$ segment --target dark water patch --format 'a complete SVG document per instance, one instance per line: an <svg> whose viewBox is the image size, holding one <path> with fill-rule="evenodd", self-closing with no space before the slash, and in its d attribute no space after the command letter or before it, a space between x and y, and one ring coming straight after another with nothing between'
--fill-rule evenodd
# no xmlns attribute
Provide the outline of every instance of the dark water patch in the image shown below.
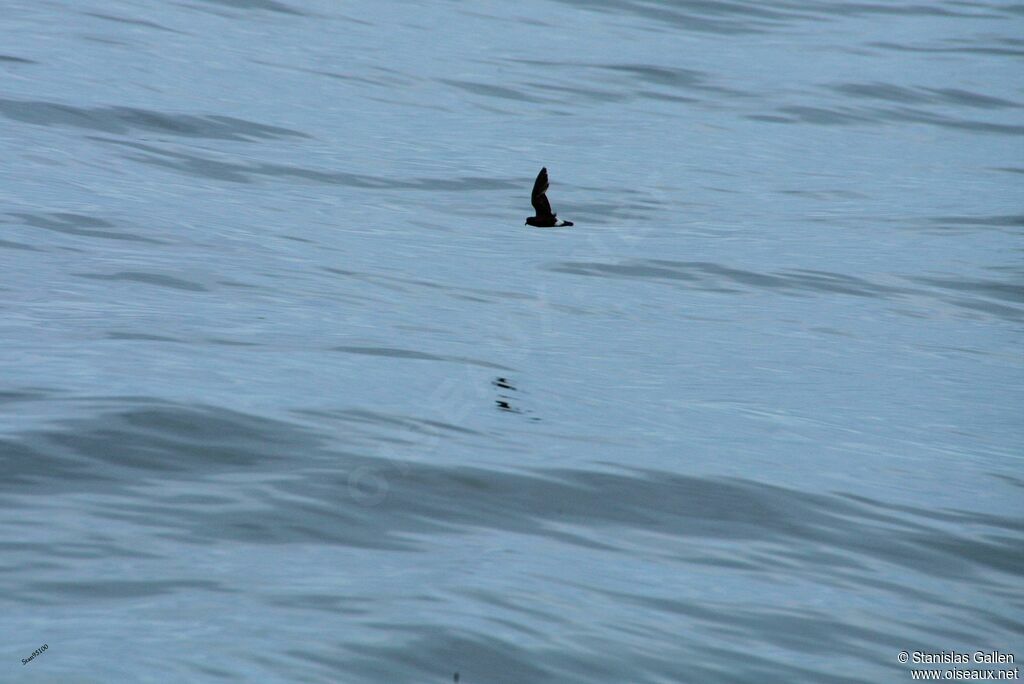
<svg viewBox="0 0 1024 684"><path fill-rule="evenodd" d="M94 503L95 514L165 529L164 536L194 543L236 539L261 544L330 544L392 550L421 550L433 534L493 530L592 547L595 534L607 547L616 548L621 534L634 530L682 539L713 539L772 575L782 567L792 574L831 578L838 573L859 586L873 586L876 578L865 559L900 566L928 576L984 582L978 573L985 568L1018 578L1024 575L1019 559L1021 519L991 514L987 517L921 508L909 512L857 501L844 496L814 494L745 479L693 477L652 470L608 472L555 468L508 472L479 467L377 459L335 450L315 432L287 423L215 408L155 403L62 422L52 428L26 433L0 443L0 465L5 473L0 490L48 492L130 486L141 477L205 478L221 472L245 472L265 485L230 505L200 505L183 501L177 488L168 497L147 493L146 502ZM349 416L387 427L386 415ZM952 524L977 531L970 539L949 531ZM356 485L364 480L377 484L369 494ZM409 424L402 421L393 428L406 432Z"/></svg>
<svg viewBox="0 0 1024 684"><path fill-rule="evenodd" d="M782 124L795 123L792 119L787 117L776 115L756 114L746 115L747 120L760 121L771 123L784 123Z"/></svg>
<svg viewBox="0 0 1024 684"><path fill-rule="evenodd" d="M361 278L367 275L362 273L334 267L321 267L326 271L334 274L351 277L359 277Z"/></svg>
<svg viewBox="0 0 1024 684"><path fill-rule="evenodd" d="M1024 320L1024 310L1019 309L983 300L956 298L949 298L944 301L962 308L968 309L1002 318L1007 320L1016 321Z"/></svg>
<svg viewBox="0 0 1024 684"><path fill-rule="evenodd" d="M332 185L344 185L348 187L390 190L451 191L482 191L520 189L524 186L521 179L501 179L488 177L466 176L447 178L425 178L401 179L346 172L313 170L295 166L264 163L249 164L220 161L216 159L167 150L151 145L96 137L90 139L148 152L147 156L129 155L129 159L152 165L171 169L189 175L242 183L252 182L251 176L281 178L292 178Z"/></svg>
<svg viewBox="0 0 1024 684"><path fill-rule="evenodd" d="M509 87L483 83L450 79L439 79L439 81L453 87L475 94L495 98L505 99L525 102L538 103L545 102L545 100L531 96Z"/></svg>
<svg viewBox="0 0 1024 684"><path fill-rule="evenodd" d="M993 167L993 170L1004 172L1019 174L1024 174L1024 168L1018 167Z"/></svg>
<svg viewBox="0 0 1024 684"><path fill-rule="evenodd" d="M409 99L380 97L371 96L367 95L366 98L371 101L383 104L389 107L408 107L416 109L422 109L449 113L455 111L451 106L430 103L423 101L410 101ZM506 115L512 113L511 111L489 106L482 103L475 104L479 109L502 115ZM444 102L455 105L457 108L460 104L448 97Z"/></svg>
<svg viewBox="0 0 1024 684"><path fill-rule="evenodd" d="M1020 108L1020 104L1016 102L963 90L947 88L941 89L926 88L925 90L937 96L942 102L964 106L980 108L1002 108L1009 107Z"/></svg>
<svg viewBox="0 0 1024 684"><path fill-rule="evenodd" d="M795 16L775 8L766 8L763 4L755 3L708 0L693 0L679 3L662 0L650 2L641 2L634 0L558 0L564 3L578 8L620 16L632 15L642 19L653 21L672 29L726 35L737 35L766 32L776 27Z"/></svg>
<svg viewBox="0 0 1024 684"><path fill-rule="evenodd" d="M381 273L361 273L333 267L322 267L324 271L335 274L353 278L369 283L390 285L389 289L405 292L409 289L400 286L410 285L417 289L424 288L450 293L469 295L480 295L474 300L487 302L490 298L516 300L537 300L536 295L512 291L483 288L473 288L456 286L420 279L389 275Z"/></svg>
<svg viewBox="0 0 1024 684"><path fill-rule="evenodd" d="M274 0L199 0L207 3L219 5L236 9L251 10L262 10L298 16L304 16L306 14L290 6Z"/></svg>
<svg viewBox="0 0 1024 684"><path fill-rule="evenodd" d="M107 21L128 25L139 26L177 34L182 34L180 32L150 21L123 17L101 13L93 12L83 12L84 15L90 16Z"/></svg>
<svg viewBox="0 0 1024 684"><path fill-rule="evenodd" d="M68 213L35 214L27 213L12 213L8 215L21 219L25 224L34 227L75 236L142 242L153 244L166 244L162 241L127 232L108 230L104 229L117 227L108 221L95 217L80 214Z"/></svg>
<svg viewBox="0 0 1024 684"><path fill-rule="evenodd" d="M970 280L963 278L956 278L912 277L908 280L932 286L959 291L976 293L1003 300L1024 303L1024 285L994 281Z"/></svg>
<svg viewBox="0 0 1024 684"><path fill-rule="evenodd" d="M876 115L883 120L929 124L941 127L988 134L1011 135L1017 136L1024 135L1024 125L1003 124L955 118L908 107L892 109L876 109Z"/></svg>
<svg viewBox="0 0 1024 684"><path fill-rule="evenodd" d="M350 353L362 354L395 358L426 360L443 360L443 357L418 351L389 348L346 346L335 347L334 351L342 351Z"/></svg>
<svg viewBox="0 0 1024 684"><path fill-rule="evenodd" d="M720 284L725 283L760 289L769 289L785 291L804 291L822 293L836 293L867 297L882 297L908 293L912 290L879 285L861 278L822 271L800 270L770 274L732 268L706 262L681 262L666 260L634 260L616 263L588 262L562 262L551 265L546 269L554 272L603 277L621 277L656 281L660 280L679 281L701 285L705 288L723 292Z"/></svg>
<svg viewBox="0 0 1024 684"><path fill-rule="evenodd" d="M445 432L457 433L464 435L482 435L483 433L447 422L384 413L362 409L329 410L295 410L296 415L339 420L352 424L369 425L389 429L396 428L404 432L409 432L421 435L435 435Z"/></svg>
<svg viewBox="0 0 1024 684"><path fill-rule="evenodd" d="M864 574L864 566L855 558L867 557L907 567L932 576L973 577L979 565L1022 574L1013 570L1014 546L1001 540L962 540L934 525L886 518L835 498L772 487L749 481L690 478L662 472L615 474L556 469L517 474L465 467L443 467L412 463L392 464L390 472L383 463L377 471L386 485L386 496L364 510L351 492L351 474L320 471L314 480L281 483L280 487L290 493L274 509L243 516L251 527L244 532L247 538L271 543L313 541L398 549L420 546L411 540L443 530L484 528L570 541L565 526L607 531L606 541L614 546L614 529L634 529L674 536L779 545L773 553L762 547L760 553L791 554L797 544L803 557L792 566L813 575L827 574L836 566ZM202 528L199 521L182 520L192 534L234 537L241 514L212 512ZM372 466L373 460L352 457L344 469L356 473ZM294 496L309 498L309 504L286 504ZM963 555L969 545L973 555Z"/></svg>
<svg viewBox="0 0 1024 684"><path fill-rule="evenodd" d="M332 348L332 351L339 351L349 353L404 359L439 361L468 364L483 367L508 371L512 369L502 365L480 360L463 357L438 355L412 350L382 347L341 346Z"/></svg>
<svg viewBox="0 0 1024 684"><path fill-rule="evenodd" d="M367 76L358 76L354 74L308 68L254 59L253 63L289 71L327 77L336 80L375 86L389 87L409 85L414 82L411 78L406 77L399 72L382 67L368 67L363 73L374 73L379 75L374 79Z"/></svg>
<svg viewBox="0 0 1024 684"><path fill-rule="evenodd" d="M545 669L542 663L550 659L550 655L539 653L516 643L492 635L430 625L414 624L390 625L388 631L394 635L395 645L362 645L357 649L344 642L317 647L288 650L287 654L301 663L313 663L334 681L355 675L362 681L391 682L398 684L432 682L451 684L454 680L454 671L460 672L459 684L520 684L527 682L539 684L560 681L572 684L579 680L574 677L559 680L555 672Z"/></svg>
<svg viewBox="0 0 1024 684"><path fill-rule="evenodd" d="M141 272L133 272L123 271L112 274L101 274L79 273L72 274L80 277L98 280L121 281L135 282L186 291L199 292L208 292L207 288L200 284L175 277L161 274Z"/></svg>
<svg viewBox="0 0 1024 684"><path fill-rule="evenodd" d="M852 501L868 510L878 511L883 519L892 520L907 519L912 520L923 519L960 526L977 525L1024 534L1024 518L1008 518L988 513L955 509L935 508L925 508L904 503L884 501L858 494L843 494L843 498Z"/></svg>
<svg viewBox="0 0 1024 684"><path fill-rule="evenodd" d="M900 103L928 103L947 104L988 109L1021 107L1020 104L1000 98L980 94L958 89L913 88L878 82L874 83L846 83L829 86L835 91L858 98L874 99Z"/></svg>
<svg viewBox="0 0 1024 684"><path fill-rule="evenodd" d="M238 281L230 280L218 280L216 284L222 285L226 287L232 287L246 289L259 289L259 286L252 284Z"/></svg>
<svg viewBox="0 0 1024 684"><path fill-rule="evenodd" d="M905 294L909 294L911 290L875 284L862 278L828 272L802 269L787 272L783 275L800 288L820 292L827 292L865 297L878 297Z"/></svg>
<svg viewBox="0 0 1024 684"><path fill-rule="evenodd" d="M526 84L531 88L556 93L573 95L577 100L587 100L595 102L620 102L627 99L627 95L622 93L586 88L562 85L558 85L536 82L531 82Z"/></svg>
<svg viewBox="0 0 1024 684"><path fill-rule="evenodd" d="M880 649L899 641L899 636L889 631L845 623L836 619L833 614L814 610L794 607L788 610L759 609L708 599L699 602L678 600L660 596L611 591L600 591L603 595L631 604L644 611L655 611L677 616L682 616L701 624L703 629L721 633L744 634L753 639L766 640L776 647L802 653L827 655L840 654L862 658L866 647Z"/></svg>
<svg viewBox="0 0 1024 684"><path fill-rule="evenodd" d="M961 45L941 46L941 47L905 45L887 42L870 42L868 46L895 51L923 53L959 53L1014 57L1024 57L1024 49L986 45L977 45L973 46Z"/></svg>
<svg viewBox="0 0 1024 684"><path fill-rule="evenodd" d="M646 261L614 264L595 262L564 262L549 266L547 270L554 272L578 275L605 276L648 279L663 279L696 282L700 280L699 276L678 268L668 268Z"/></svg>
<svg viewBox="0 0 1024 684"><path fill-rule="evenodd" d="M596 682L627 682L631 684L649 684L671 682L787 682L795 684L827 681L839 684L863 684L868 680L836 674L834 667L818 670L796 663L799 659L784 662L775 654L768 658L747 651L738 663L733 649L704 647L690 655L689 649L665 642L664 632L653 629L636 634L641 641L616 639L613 646L605 638L576 636L572 648L551 646L549 638L519 642L494 636L502 630L485 628L475 631L418 623L381 625L395 640L378 645L361 645L357 648L344 642L288 651L297 663L315 662L333 682L351 673L360 677L359 681L417 684L424 682L452 683L457 670L460 684L592 684ZM560 614L553 612L543 620L563 633L574 633L579 627L568 617L571 612ZM719 663L731 663L727 673ZM729 641L735 635L727 634L723 641Z"/></svg>
<svg viewBox="0 0 1024 684"><path fill-rule="evenodd" d="M107 333L106 337L113 340L136 341L174 342L181 342L182 340L170 337L152 334L141 333L121 332L114 331Z"/></svg>
<svg viewBox="0 0 1024 684"><path fill-rule="evenodd" d="M805 106L793 105L780 107L776 110L789 116L788 122L793 123L797 122L824 125L843 125L864 123L872 119L859 114L814 106Z"/></svg>
<svg viewBox="0 0 1024 684"><path fill-rule="evenodd" d="M25 590L38 596L48 596L55 600L73 598L77 601L89 600L106 601L121 599L133 599L172 594L185 591L192 592L197 590L221 592L231 591L218 582L199 580L154 580L140 581L122 580L66 582L56 581L38 581L26 583Z"/></svg>
<svg viewBox="0 0 1024 684"><path fill-rule="evenodd" d="M263 346L258 343L220 338L208 338L204 341L208 343L224 346L245 347L256 347Z"/></svg>
<svg viewBox="0 0 1024 684"><path fill-rule="evenodd" d="M9 55L0 55L0 62L5 63L28 64L37 64L38 62L31 60Z"/></svg>
<svg viewBox="0 0 1024 684"><path fill-rule="evenodd" d="M979 216L944 216L934 217L927 219L933 223L962 226L999 227L1024 227L1024 214L1016 215L1009 215Z"/></svg>
<svg viewBox="0 0 1024 684"><path fill-rule="evenodd" d="M861 193L849 190L812 190L792 189L778 190L779 193L819 200L827 201L855 199L864 199L868 197Z"/></svg>
<svg viewBox="0 0 1024 684"><path fill-rule="evenodd" d="M51 549L48 543L26 542L0 542L0 549L12 553L33 552L64 559L88 559L103 558L102 554L97 548L97 544L85 542L65 542ZM133 551L128 553L115 552L110 555L118 557L147 558L154 558L159 557L152 554L137 553ZM98 544L106 550L111 548L106 545Z"/></svg>
<svg viewBox="0 0 1024 684"><path fill-rule="evenodd" d="M733 293L748 289L772 290L791 295L808 294L835 294L878 299L897 299L907 296L925 296L958 306L1012 321L1020 320L1024 312L1012 307L988 301L946 297L934 291L936 286L982 293L990 296L1019 301L1020 289L1017 285L1001 283L965 282L956 288L953 281L909 278L917 283L929 285L929 289L909 288L877 284L863 278L822 271L799 269L774 273L761 273L704 262L680 262L664 260L635 260L614 263L592 262L561 262L550 265L545 269L553 272L598 277L636 279L653 282L677 282L684 287L714 292Z"/></svg>
<svg viewBox="0 0 1024 684"><path fill-rule="evenodd" d="M954 10L943 6L939 2L914 4L905 2L895 3L857 3L849 2L831 3L827 2L817 6L828 13L848 16L887 15L960 17L989 18L998 18L998 15Z"/></svg>
<svg viewBox="0 0 1024 684"><path fill-rule="evenodd" d="M238 673L200 663L189 663L188 665L194 670L202 675L203 679L200 681L208 681L211 679L218 679L228 681L239 681L243 678Z"/></svg>
<svg viewBox="0 0 1024 684"><path fill-rule="evenodd" d="M21 243L0 239L0 248L24 250L27 251L45 251L36 247Z"/></svg>
<svg viewBox="0 0 1024 684"><path fill-rule="evenodd" d="M788 105L777 108L778 115L753 114L745 117L754 120L781 123L805 123L821 125L852 125L887 122L900 123L917 123L981 133L1008 135L1024 135L1024 125L1003 124L955 118L911 107L847 108L840 109L798 105Z"/></svg>
<svg viewBox="0 0 1024 684"><path fill-rule="evenodd" d="M36 448L31 445L35 436L19 439L0 439L0 461L6 473L4 482L0 484L0 491L10 490L21 491L46 488L47 480L52 479L74 481L78 488L92 488L98 483L110 482L111 478L102 475L87 468L85 464L78 463L74 460L55 453L47 446Z"/></svg>
<svg viewBox="0 0 1024 684"><path fill-rule="evenodd" d="M334 594L285 594L270 599L268 603L290 609L324 611L334 614L359 617L373 614L374 600L356 595L339 596Z"/></svg>
<svg viewBox="0 0 1024 684"><path fill-rule="evenodd" d="M684 89L709 91L735 94L735 91L708 83L708 75L703 72L690 69L638 64L609 64L595 66L597 68L613 72L623 73L634 79L655 85Z"/></svg>
<svg viewBox="0 0 1024 684"><path fill-rule="evenodd" d="M683 96L666 94L653 91L638 91L637 96L658 100L682 103L693 103L701 101L696 98L687 97Z"/></svg>
<svg viewBox="0 0 1024 684"><path fill-rule="evenodd" d="M132 43L126 40L117 40L104 36L83 34L79 37L84 41L105 45L109 45L128 48L132 47Z"/></svg>
<svg viewBox="0 0 1024 684"><path fill-rule="evenodd" d="M53 398L54 393L52 390L33 388L16 389L0 391L0 404L28 401L35 401Z"/></svg>
<svg viewBox="0 0 1024 684"><path fill-rule="evenodd" d="M195 478L210 473L249 468L286 458L293 449L316 449L319 440L301 428L260 417L217 408L180 406L169 402L120 399L118 404L133 403L130 408L102 412L95 416L57 421L53 427L27 432L0 442L0 465L5 473L0 491L57 491L105 488L116 482L131 483L148 475L186 474Z"/></svg>
<svg viewBox="0 0 1024 684"><path fill-rule="evenodd" d="M327 77L331 79L377 86L389 87L394 84L385 82L381 80L374 79L338 72L314 70L310 70L298 69L298 71L306 71L318 75Z"/></svg>
<svg viewBox="0 0 1024 684"><path fill-rule="evenodd" d="M553 68L571 71L574 79L578 79L580 71L621 74L634 84L641 83L667 88L725 95L745 95L740 91L717 85L711 82L711 76L706 72L687 68L633 63L611 64L599 64L583 62L550 62L539 60L519 58L510 61L549 71ZM552 90L567 90L558 84L550 86ZM616 94L603 90L593 92L609 95ZM667 97L663 93L655 92L653 94L663 99ZM636 90L634 94L648 93L653 92ZM698 101L687 98L683 101ZM584 90L584 95L592 91ZM676 99L670 95L667 99Z"/></svg>
<svg viewBox="0 0 1024 684"><path fill-rule="evenodd" d="M287 137L310 138L308 134L280 127L261 124L232 117L213 115L202 116L179 114L171 114L131 107L77 107L50 102L4 99L0 99L0 115L12 120L41 126L68 126L117 134L126 134L132 131L154 132L190 138L218 139L247 142L256 139L274 139Z"/></svg>

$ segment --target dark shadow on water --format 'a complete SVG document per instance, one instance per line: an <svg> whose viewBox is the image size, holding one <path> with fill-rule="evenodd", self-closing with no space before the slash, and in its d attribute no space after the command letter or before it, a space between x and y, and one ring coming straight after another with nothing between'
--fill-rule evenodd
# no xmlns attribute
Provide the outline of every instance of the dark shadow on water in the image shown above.
<svg viewBox="0 0 1024 684"><path fill-rule="evenodd" d="M1024 125L1007 124L956 118L947 115L906 106L898 107L874 107L858 106L834 108L804 105L787 105L779 107L772 113L761 113L746 115L747 119L786 124L846 125L858 125L888 123L902 123L925 124L945 128L988 134L1019 136L1024 134Z"/></svg>
<svg viewBox="0 0 1024 684"><path fill-rule="evenodd" d="M765 32L781 26L805 13L793 13L782 8L766 7L764 3L737 1L695 0L684 0L680 2L669 0L656 0L649 2L641 2L634 0L558 0L576 8L650 21L676 31L689 31L727 35L738 35Z"/></svg>
<svg viewBox="0 0 1024 684"><path fill-rule="evenodd" d="M975 216L947 216L933 217L928 220L933 223L962 226L999 227L1024 227L1024 214L1017 215ZM1024 174L1024 168L1020 171Z"/></svg>
<svg viewBox="0 0 1024 684"><path fill-rule="evenodd" d="M908 104L945 104L986 109L1019 108L1020 104L1009 100L958 89L913 88L878 82L874 83L844 83L831 86L832 90L861 99L871 99Z"/></svg>
<svg viewBox="0 0 1024 684"><path fill-rule="evenodd" d="M285 128L261 124L231 117L216 115L201 116L182 114L172 114L137 108L112 106L87 108L42 101L0 99L0 116L24 123L45 126L68 126L93 130L114 134L126 134L132 131L153 132L191 138L201 138L246 141L287 137L310 138L307 134Z"/></svg>
<svg viewBox="0 0 1024 684"><path fill-rule="evenodd" d="M649 259L613 263L591 262L563 262L550 265L547 269L554 272L603 277L619 277L687 282L716 291L736 291L731 288L722 288L723 283L760 289L771 289L793 292L828 292L867 297L875 297L908 293L912 290L875 284L861 278L822 271L797 270L775 274L762 273L729 267L707 262L682 262Z"/></svg>
<svg viewBox="0 0 1024 684"><path fill-rule="evenodd" d="M513 369L497 364L485 361L461 357L442 355L437 355L424 352L386 347L344 346L334 347L332 351L338 351L357 354L403 359L438 361L445 361L457 363L463 363L482 367L508 371Z"/></svg>
<svg viewBox="0 0 1024 684"><path fill-rule="evenodd" d="M991 44L1001 42L997 37L983 42L975 41L970 43L966 41L936 46L909 45L889 42L873 42L866 44L872 47L901 52L947 54L975 54L1010 57L1024 57L1024 49L1014 47L1012 43L1004 41L1005 47Z"/></svg>
<svg viewBox="0 0 1024 684"><path fill-rule="evenodd" d="M915 277L909 279L926 285L964 292L977 293L985 295L992 298L1001 299L1017 303L1024 303L1024 284L1016 284L994 281L967 280L963 279L922 277Z"/></svg>
<svg viewBox="0 0 1024 684"><path fill-rule="evenodd" d="M12 213L8 215L19 219L26 224L30 226L68 235L116 240L143 242L153 244L166 244L162 241L128 232L111 230L115 225L103 219L85 215L69 213L32 214L28 213Z"/></svg>
<svg viewBox="0 0 1024 684"><path fill-rule="evenodd" d="M150 21L130 18L95 12L83 12L84 15L94 17L106 21L134 26L139 26L177 34L182 34L180 32Z"/></svg>
<svg viewBox="0 0 1024 684"><path fill-rule="evenodd" d="M642 684L657 682L788 682L794 684L827 681L839 684L865 684L868 680L837 673L831 668L820 670L810 665L747 653L739 660L730 645L691 653L691 648L662 643L666 635L653 633L642 639L647 648L631 644L610 645L599 641L584 647L589 640L577 637L581 643L569 648L539 645L536 638L517 639L505 629L481 630L442 628L424 621L388 625L387 633L395 639L358 647L340 640L289 651L296 664L311 664L333 681L354 675L359 681L410 684L453 682L452 670L458 668L460 684L592 684L599 681ZM545 621L565 633L580 629L568 616L575 611L564 605L561 612L546 610ZM761 641L765 636L729 618L728 611L721 620L732 628L719 632L737 638ZM837 635L853 640L861 629L848 634L835 627L828 636ZM820 640L817 652L826 650L830 642ZM731 663L726 677L720 663Z"/></svg>
<svg viewBox="0 0 1024 684"><path fill-rule="evenodd" d="M509 87L490 84L448 79L438 79L443 83L460 89L470 93L490 97L525 102L538 103L546 101L539 98L533 97Z"/></svg>
<svg viewBox="0 0 1024 684"><path fill-rule="evenodd" d="M21 243L0 239L0 248L7 249L15 249L29 251L44 251L33 246Z"/></svg>
<svg viewBox="0 0 1024 684"><path fill-rule="evenodd" d="M9 436L0 442L0 497L10 493L47 497L64 492L120 492L91 503L88 515L160 530L163 536L191 543L234 541L272 545L297 543L328 544L414 552L431 548L430 536L492 530L532 536L584 548L614 550L630 530L698 544L704 539L730 545L734 561L745 561L749 572L777 573L782 566L792 573L817 578L842 576L846 583L869 585L878 578L863 563L868 558L931 576L985 583L993 572L1020 579L1024 574L1019 558L1021 519L887 504L833 494L816 494L741 478L695 477L654 470L628 469L612 472L550 467L515 471L364 456L309 427L213 407L124 398L100 402L94 415L57 422L51 427ZM140 481L194 483L204 494L201 503L183 500L181 486L129 494ZM386 416L366 414L381 434L412 435L408 416L390 424ZM414 427L430 433L442 448L447 440L467 437L456 429L438 428L413 420ZM240 474L256 486L240 489L217 475ZM969 538L949 530L958 524L978 531Z"/></svg>
<svg viewBox="0 0 1024 684"><path fill-rule="evenodd" d="M553 70L568 77L537 87L545 91L576 93L587 99L604 102L621 101L630 95L682 102L699 102L697 98L665 93L639 87L645 85L677 91L689 91L691 95L746 96L745 92L715 84L712 75L707 72L688 68L636 63L597 63L564 61L556 62L524 58L508 59L515 64L531 66L540 73L550 75ZM583 79L597 82L601 89L581 88L580 83ZM619 77L613 82L614 90L607 89L612 75Z"/></svg>
<svg viewBox="0 0 1024 684"><path fill-rule="evenodd" d="M200 0L200 1L237 9L250 10L263 10L292 15L303 16L303 12L297 10L290 6L275 0Z"/></svg>
<svg viewBox="0 0 1024 684"><path fill-rule="evenodd" d="M374 189L437 191L480 191L522 188L522 180L467 176L447 178L429 178L401 179L338 171L323 171L279 164L261 163L238 163L169 150L151 145L90 136L90 139L146 152L146 155L126 155L129 159L154 166L170 169L187 175L240 183L249 183L260 177L275 178L290 178L325 184Z"/></svg>
<svg viewBox="0 0 1024 684"><path fill-rule="evenodd" d="M702 291L736 294L748 290L776 291L791 296L826 295L842 295L890 300L912 296L933 298L963 308L1013 321L1024 319L1024 310L984 300L948 296L948 290L959 290L997 299L1019 301L1020 286L1014 283L979 283L966 279L938 279L910 277L904 279L930 287L926 289L878 284L864 278L825 271L798 269L773 273L762 273L705 262L681 262L665 260L648 259L613 262L559 262L546 266L547 271L582 276L630 279L667 283Z"/></svg>
<svg viewBox="0 0 1024 684"><path fill-rule="evenodd" d="M107 339L127 341L141 341L164 342L169 342L178 343L183 341L179 339L165 336L150 334L112 331L106 334Z"/></svg>
<svg viewBox="0 0 1024 684"><path fill-rule="evenodd" d="M65 601L95 601L99 602L120 601L152 597L181 592L209 591L220 592L235 592L218 582L201 580L161 580L151 579L143 581L120 580L71 582L63 581L34 581L26 584L26 589L41 595L58 596Z"/></svg>
<svg viewBox="0 0 1024 684"><path fill-rule="evenodd" d="M197 292L207 292L208 288L200 284L164 274L140 272L120 272L112 274L101 274L79 273L72 274L79 277L97 280L120 281L133 282L170 288L178 290Z"/></svg>

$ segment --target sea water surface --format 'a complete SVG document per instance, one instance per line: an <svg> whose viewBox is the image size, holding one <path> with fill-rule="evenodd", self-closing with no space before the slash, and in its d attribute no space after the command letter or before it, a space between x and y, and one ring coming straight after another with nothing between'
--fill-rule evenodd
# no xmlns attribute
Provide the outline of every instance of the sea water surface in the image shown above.
<svg viewBox="0 0 1024 684"><path fill-rule="evenodd" d="M898 652L998 650L1024 660L1024 494L1021 333L1024 326L1024 8L1007 0L526 0L522 2L263 0L5 0L0 15L0 674L2 682L298 682L466 684L910 682ZM551 173L550 199L571 230L527 229L531 183L542 165Z"/></svg>

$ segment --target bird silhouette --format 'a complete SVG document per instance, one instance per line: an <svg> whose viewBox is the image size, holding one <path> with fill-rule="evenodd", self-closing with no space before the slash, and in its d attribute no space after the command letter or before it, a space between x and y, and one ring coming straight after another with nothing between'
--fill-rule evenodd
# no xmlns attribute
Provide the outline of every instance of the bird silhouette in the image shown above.
<svg viewBox="0 0 1024 684"><path fill-rule="evenodd" d="M552 209L546 194L549 184L547 169L543 167L536 178L532 193L531 202L537 215L526 218L526 225L537 227L563 227L574 226L573 222L559 219Z"/></svg>

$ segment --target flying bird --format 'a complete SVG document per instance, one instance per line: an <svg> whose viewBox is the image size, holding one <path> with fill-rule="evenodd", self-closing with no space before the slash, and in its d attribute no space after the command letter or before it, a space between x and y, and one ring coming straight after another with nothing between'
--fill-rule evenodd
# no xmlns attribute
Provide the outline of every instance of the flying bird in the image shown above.
<svg viewBox="0 0 1024 684"><path fill-rule="evenodd" d="M537 227L553 227L574 226L573 222L558 219L556 214L552 212L551 206L546 196L546 192L549 186L548 176L546 167L543 167L537 176L532 193L531 202L537 215L526 218L526 225Z"/></svg>

